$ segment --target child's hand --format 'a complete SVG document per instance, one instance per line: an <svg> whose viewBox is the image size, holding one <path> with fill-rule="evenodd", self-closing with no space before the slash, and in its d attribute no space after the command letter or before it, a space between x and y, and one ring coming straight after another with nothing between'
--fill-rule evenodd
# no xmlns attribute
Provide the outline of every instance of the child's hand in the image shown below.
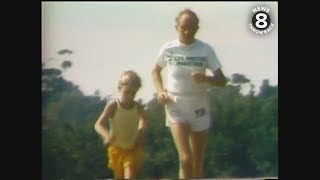
<svg viewBox="0 0 320 180"><path fill-rule="evenodd" d="M106 137L105 138L103 142L104 145L111 144L114 140L114 136L112 135L110 135Z"/></svg>

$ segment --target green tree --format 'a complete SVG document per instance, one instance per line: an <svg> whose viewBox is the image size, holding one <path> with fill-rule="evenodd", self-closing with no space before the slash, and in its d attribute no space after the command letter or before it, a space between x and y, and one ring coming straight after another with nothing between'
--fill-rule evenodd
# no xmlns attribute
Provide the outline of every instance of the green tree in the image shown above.
<svg viewBox="0 0 320 180"><path fill-rule="evenodd" d="M259 93L255 97L252 84L249 95L242 95L240 92L242 84L250 82L245 76L238 74L233 76L226 87L222 88L212 87L208 93L211 104L211 112L213 125L210 129L208 147L206 155L205 173L207 178L227 177L278 176L278 87L270 85L266 79L261 86ZM63 72L59 69L42 67L42 143L43 179L49 180L58 179L104 179L113 177L112 173L107 167L107 160L106 147L102 145L102 141L93 128L96 120L111 97L110 95L102 99L98 91L92 96L86 96L79 90L78 86L63 78ZM148 179L158 179L163 178L178 179L178 156L169 130L165 125L165 108L156 101L157 93L153 98L145 104L150 121L150 126L145 141L144 163L139 178ZM141 98L138 102L143 103ZM64 51L60 53L69 53Z"/></svg>

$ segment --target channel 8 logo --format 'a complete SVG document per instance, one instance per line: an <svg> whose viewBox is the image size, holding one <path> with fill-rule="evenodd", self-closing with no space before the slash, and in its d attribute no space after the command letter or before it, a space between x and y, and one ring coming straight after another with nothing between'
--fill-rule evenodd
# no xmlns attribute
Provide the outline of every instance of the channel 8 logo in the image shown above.
<svg viewBox="0 0 320 180"><path fill-rule="evenodd" d="M274 25L271 20L271 18L269 14L270 13L270 9L267 7L261 6L259 6L252 9L252 10L254 14L252 17L251 22L249 25L250 29L257 34L266 34L270 32L274 26Z"/></svg>
<svg viewBox="0 0 320 180"><path fill-rule="evenodd" d="M252 23L256 29L263 30L267 28L268 27L269 27L271 21L270 17L267 13L263 12L257 12L252 18Z"/></svg>

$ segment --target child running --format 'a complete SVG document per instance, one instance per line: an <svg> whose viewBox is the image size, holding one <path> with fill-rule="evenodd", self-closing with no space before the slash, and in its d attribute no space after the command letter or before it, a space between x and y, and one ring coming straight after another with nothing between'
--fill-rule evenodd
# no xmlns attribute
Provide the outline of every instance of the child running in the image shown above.
<svg viewBox="0 0 320 180"><path fill-rule="evenodd" d="M133 70L129 70L123 72L118 83L118 89L120 94L120 98L112 101L107 104L100 116L96 122L94 127L96 131L103 139L104 144L108 144L107 153L109 161L108 162L108 166L114 173L114 179L135 179L139 171L141 166L143 147L143 140L144 132L147 126L147 120L146 113L143 106L134 100L136 93L141 86L141 78ZM107 124L109 124L109 128L107 128Z"/></svg>

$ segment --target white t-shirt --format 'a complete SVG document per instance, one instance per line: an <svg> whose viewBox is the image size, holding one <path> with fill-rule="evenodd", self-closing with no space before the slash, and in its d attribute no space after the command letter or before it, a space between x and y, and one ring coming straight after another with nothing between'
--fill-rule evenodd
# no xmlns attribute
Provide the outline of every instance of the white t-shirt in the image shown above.
<svg viewBox="0 0 320 180"><path fill-rule="evenodd" d="M189 45L183 44L178 39L173 41L166 43L162 46L157 57L156 63L163 68L167 66L167 91L175 93L205 93L208 84L202 83L197 83L192 79L191 72L197 71L205 73L207 67L213 72L222 67L212 47L209 45L197 39L193 43Z"/></svg>

